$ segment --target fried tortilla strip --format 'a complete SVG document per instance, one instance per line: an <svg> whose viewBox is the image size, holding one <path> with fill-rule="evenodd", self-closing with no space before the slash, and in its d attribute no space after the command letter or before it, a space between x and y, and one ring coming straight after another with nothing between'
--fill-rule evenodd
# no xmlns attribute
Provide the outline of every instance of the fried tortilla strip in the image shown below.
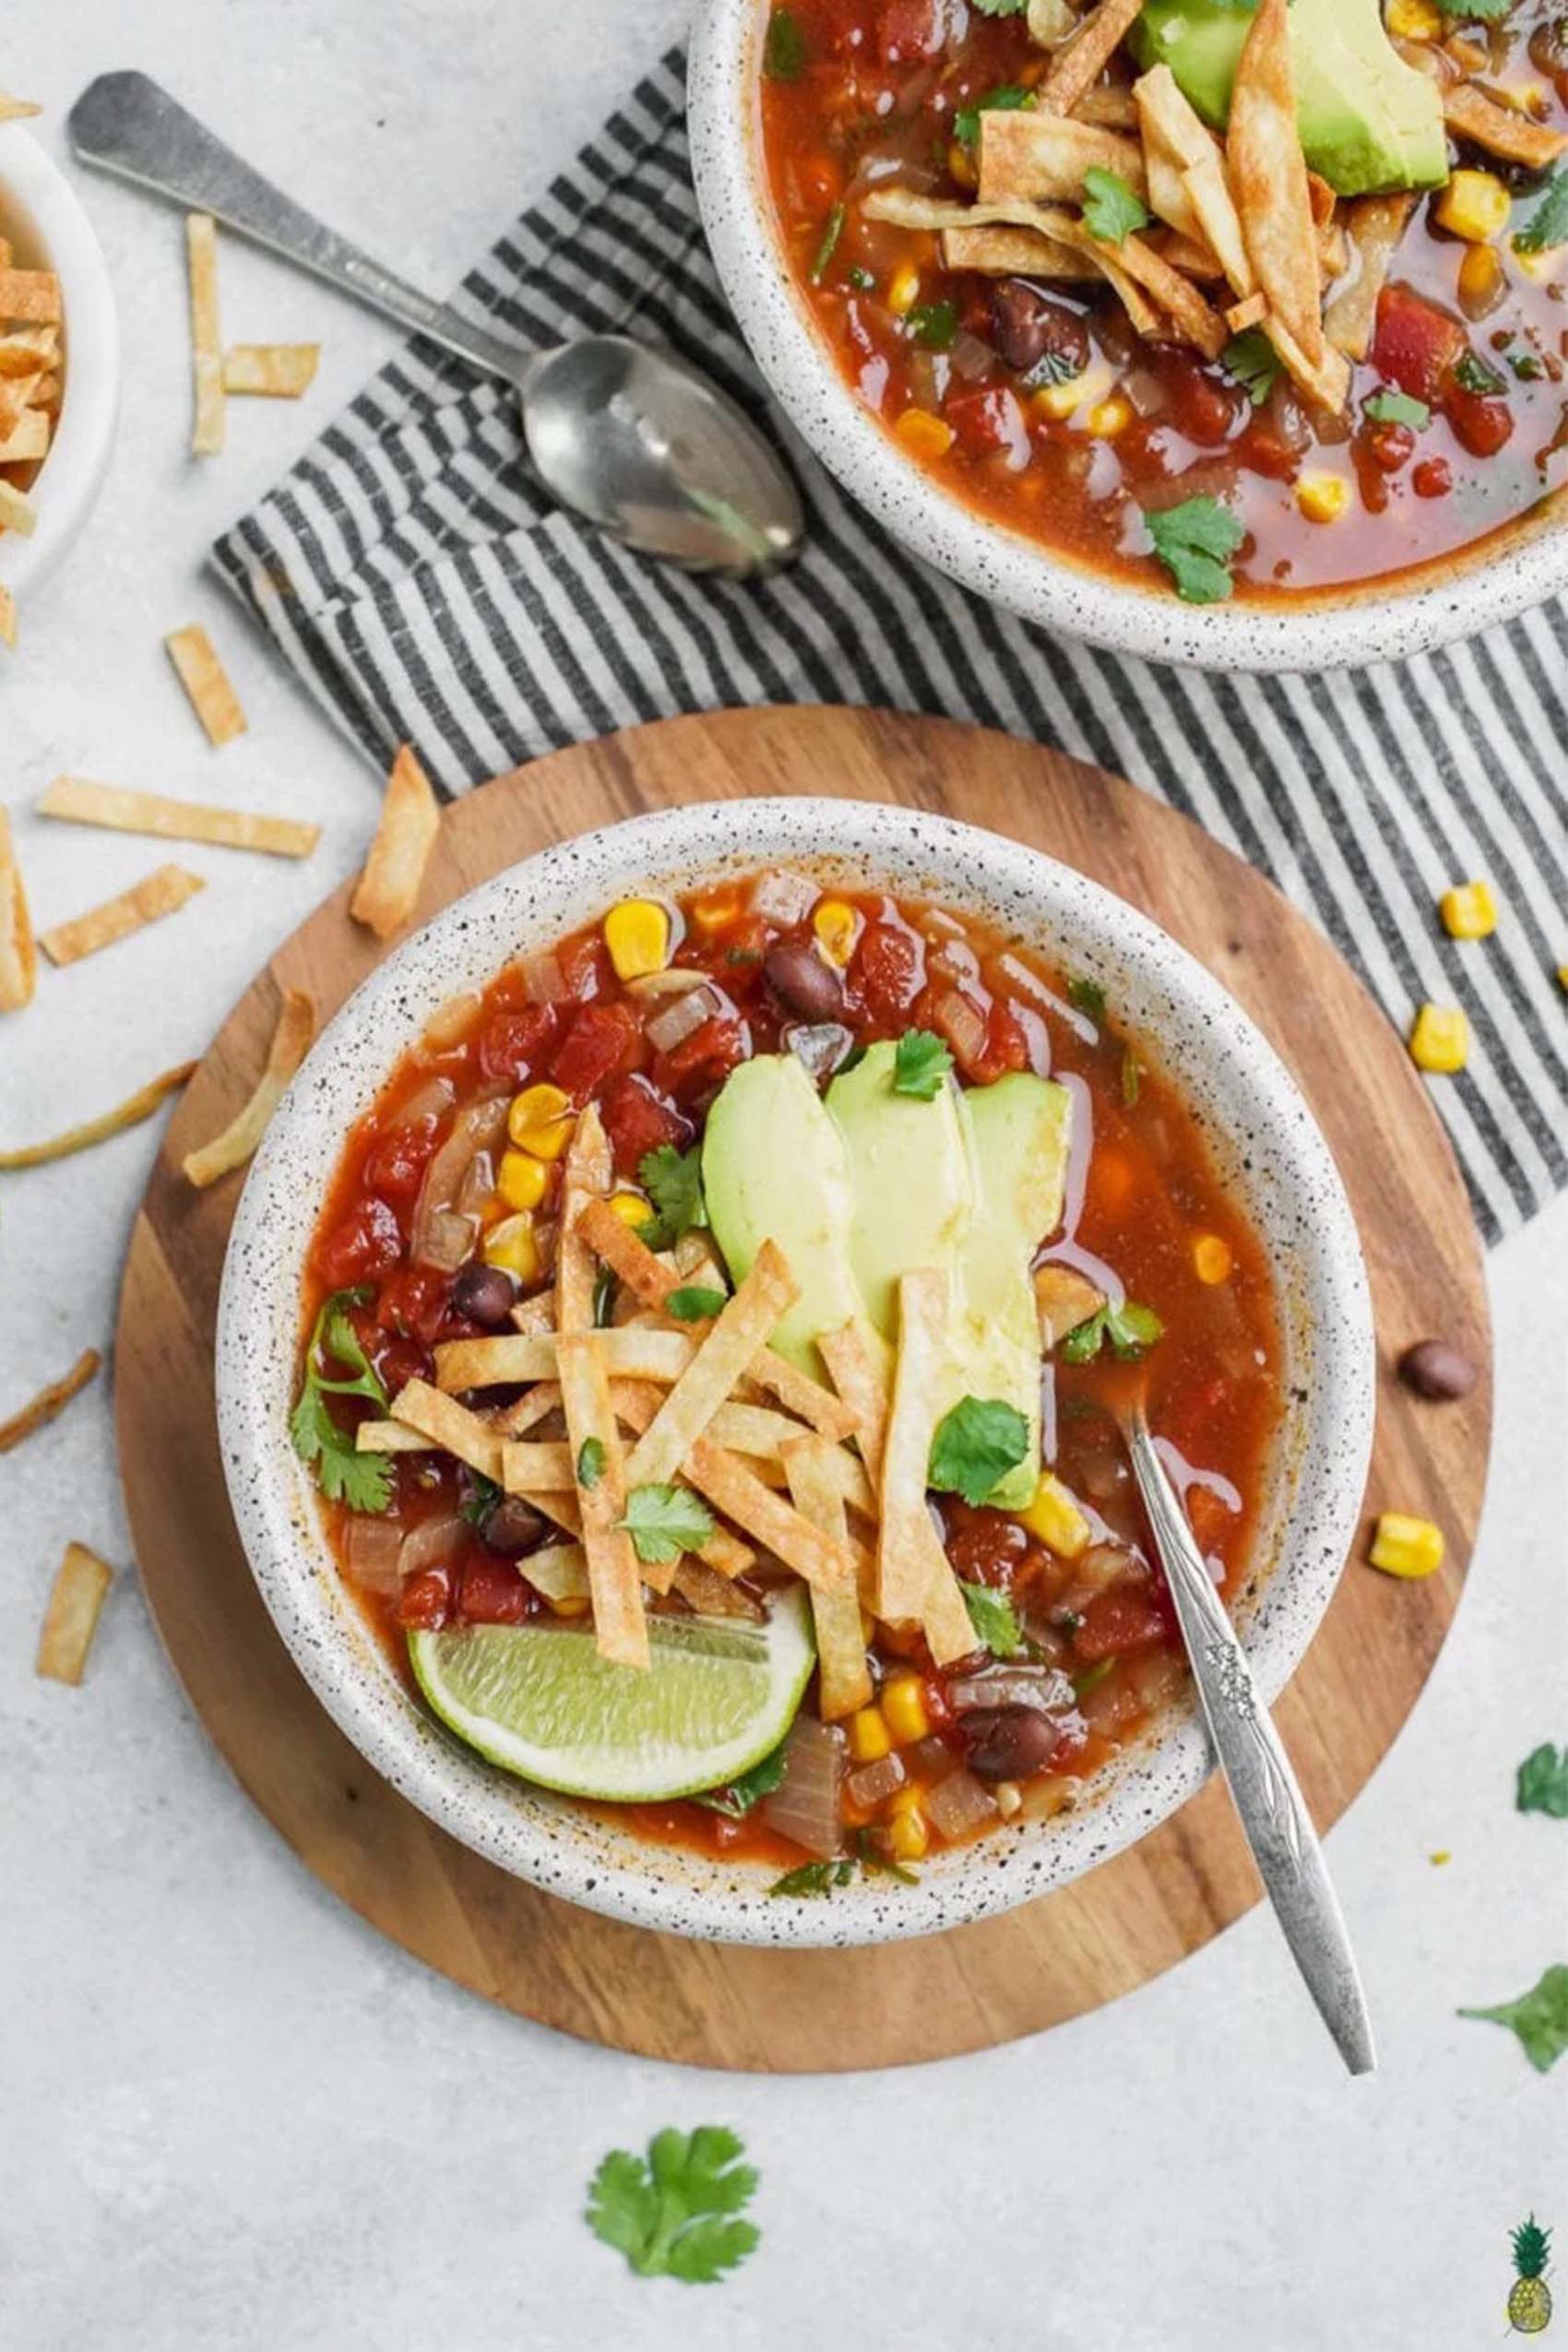
<svg viewBox="0 0 1568 2352"><path fill-rule="evenodd" d="M660 1390L652 1384L636 1380L614 1379L612 1384L612 1400L619 1420L639 1437L651 1423L663 1401ZM719 1526L698 1548L696 1558L728 1578L742 1574L755 1563L755 1553L728 1530ZM671 1589L671 1568L644 1562L644 1582L661 1593Z"/></svg>
<svg viewBox="0 0 1568 2352"><path fill-rule="evenodd" d="M545 1290L521 1302L512 1310L511 1320L517 1331L526 1336L553 1331L555 1312L553 1294Z"/></svg>
<svg viewBox="0 0 1568 2352"><path fill-rule="evenodd" d="M979 1645L962 1590L941 1541L928 1516L926 1525L929 1540L925 1543L927 1581L921 1612L928 1646L937 1666L946 1666L972 1654Z"/></svg>
<svg viewBox="0 0 1568 2352"><path fill-rule="evenodd" d="M1351 253L1358 265L1355 275L1335 291L1326 307L1324 323L1327 342L1348 359L1360 362L1367 357L1375 327L1378 300L1387 278L1391 262L1418 199L1411 192L1360 197L1347 207L1346 223Z"/></svg>
<svg viewBox="0 0 1568 2352"><path fill-rule="evenodd" d="M1169 317L1171 330L1212 359L1218 356L1228 339L1224 321L1183 275L1165 260L1142 237L1131 233L1114 246L1105 244L1083 232L1079 233L1115 283L1114 271L1118 271L1142 288Z"/></svg>
<svg viewBox="0 0 1568 2352"><path fill-rule="evenodd" d="M637 1443L626 1467L631 1486L671 1481L717 1411L800 1294L780 1251L766 1241L745 1279L708 1328L687 1372L671 1390L658 1416Z"/></svg>
<svg viewBox="0 0 1568 2352"><path fill-rule="evenodd" d="M854 1434L869 1478L879 1489L885 1442L889 1396L893 1367L891 1352L870 1322L861 1317L820 1337L818 1344L834 1384L854 1419Z"/></svg>
<svg viewBox="0 0 1568 2352"><path fill-rule="evenodd" d="M1049 72L1037 91L1039 108L1065 115L1074 113L1099 78L1111 58L1140 13L1142 0L1102 0L1084 17L1071 38L1055 53Z"/></svg>
<svg viewBox="0 0 1568 2352"><path fill-rule="evenodd" d="M1243 302L1257 292L1257 279L1224 166L1218 151L1211 151L1182 172L1182 183L1196 215L1206 242L1213 249L1232 291Z"/></svg>
<svg viewBox="0 0 1568 2352"><path fill-rule="evenodd" d="M18 1412L0 1423L0 1455L11 1450L31 1433L53 1420L95 1377L102 1363L99 1350L86 1349L65 1377L44 1386Z"/></svg>
<svg viewBox="0 0 1568 2352"><path fill-rule="evenodd" d="M167 635L163 643L188 698L213 748L221 747L246 731L247 721L232 684L205 630L196 624Z"/></svg>
<svg viewBox="0 0 1568 2352"><path fill-rule="evenodd" d="M572 1449L564 1441L521 1442L503 1442L501 1483L508 1492L561 1491L573 1490L576 1483Z"/></svg>
<svg viewBox="0 0 1568 2352"><path fill-rule="evenodd" d="M1132 88L1123 84L1108 84L1090 89L1074 110L1074 119L1084 124L1127 131L1137 131L1138 116Z"/></svg>
<svg viewBox="0 0 1568 2352"><path fill-rule="evenodd" d="M672 1567L671 1587L698 1614L765 1621L766 1611L760 1601L699 1560L685 1556Z"/></svg>
<svg viewBox="0 0 1568 2352"><path fill-rule="evenodd" d="M1471 84L1462 84L1443 93L1443 118L1450 130L1495 155L1537 172L1548 170L1568 147L1568 134L1540 126L1515 109L1499 105Z"/></svg>
<svg viewBox="0 0 1568 2352"><path fill-rule="evenodd" d="M543 1381L536 1384L512 1405L504 1408L494 1416L494 1425L505 1438L518 1439L561 1408L561 1394L558 1381Z"/></svg>
<svg viewBox="0 0 1568 2352"><path fill-rule="evenodd" d="M793 1418L766 1407L731 1401L721 1404L707 1425L716 1441L750 1458L777 1462L781 1461L783 1446L803 1434L802 1425Z"/></svg>
<svg viewBox="0 0 1568 2352"><path fill-rule="evenodd" d="M503 1481L503 1442L491 1425L471 1410L417 1377L406 1383L392 1402L390 1411L393 1420L422 1434L435 1445L499 1486Z"/></svg>
<svg viewBox="0 0 1568 2352"><path fill-rule="evenodd" d="M22 377L33 384L57 362L59 350L59 328L52 325L42 325L0 332L0 382Z"/></svg>
<svg viewBox="0 0 1568 2352"><path fill-rule="evenodd" d="M813 1589L811 1598L817 1643L820 1713L824 1721L836 1721L870 1704L872 1690L857 1588L841 1586L832 1589ZM841 1542L848 1538L844 1509L826 1458L835 1450L822 1438L811 1433L790 1443L784 1457L791 1499L801 1515L827 1537Z"/></svg>
<svg viewBox="0 0 1568 2352"><path fill-rule="evenodd" d="M381 814L365 865L350 903L350 916L370 928L379 939L386 939L412 916L439 828L440 808L434 790L410 745L400 746L387 779Z"/></svg>
<svg viewBox="0 0 1568 2352"><path fill-rule="evenodd" d="M111 786L82 778L61 775L46 790L35 806L40 815L117 830L293 858L309 857L320 838L320 826L285 818L257 814Z"/></svg>
<svg viewBox="0 0 1568 2352"><path fill-rule="evenodd" d="M22 100L0 91L0 122L35 117L41 114L43 110L38 103Z"/></svg>
<svg viewBox="0 0 1568 2352"><path fill-rule="evenodd" d="M0 437L0 466L37 463L48 453L52 430L50 416L41 409L25 406L9 431Z"/></svg>
<svg viewBox="0 0 1568 2352"><path fill-rule="evenodd" d="M452 1394L472 1389L557 1379L559 1336L553 1331L438 1343L434 1350L436 1380L443 1392ZM679 1379L692 1360L696 1343L683 1332L643 1326L627 1326L600 1333L607 1371L612 1375L668 1384Z"/></svg>
<svg viewBox="0 0 1568 2352"><path fill-rule="evenodd" d="M185 1084L196 1067L196 1062L188 1062L162 1073L109 1111L40 1144L0 1152L0 1170L21 1169L54 1161L92 1146L152 1115L169 1095Z"/></svg>
<svg viewBox="0 0 1568 2352"><path fill-rule="evenodd" d="M0 642L14 649L16 646L18 634L17 610L13 595L4 583L0 583Z"/></svg>
<svg viewBox="0 0 1568 2352"><path fill-rule="evenodd" d="M1319 227L1315 233L1315 239L1321 285L1326 286L1345 273L1348 261L1348 246L1345 231L1336 221L1330 221Z"/></svg>
<svg viewBox="0 0 1568 2352"><path fill-rule="evenodd" d="M128 890L40 934L37 943L53 964L61 968L105 948L174 912L205 886L202 877L172 863L161 866Z"/></svg>
<svg viewBox="0 0 1568 2352"><path fill-rule="evenodd" d="M1308 175L1298 128L1287 0L1262 0L1242 44L1232 91L1226 145L1227 171L1242 223L1248 255L1272 310L1311 366L1316 367L1324 354L1319 270Z"/></svg>
<svg viewBox="0 0 1568 2352"><path fill-rule="evenodd" d="M297 344L236 345L229 348L223 358L223 389L230 396L255 396L282 398L299 398L308 388L316 374L321 346L316 343Z"/></svg>
<svg viewBox="0 0 1568 2352"><path fill-rule="evenodd" d="M0 318L21 324L57 324L63 318L59 281L54 272L0 267Z"/></svg>
<svg viewBox="0 0 1568 2352"><path fill-rule="evenodd" d="M36 986L37 956L28 902L18 863L15 854L7 812L0 806L0 1012L22 1009L32 998Z"/></svg>
<svg viewBox="0 0 1568 2352"><path fill-rule="evenodd" d="M372 1419L360 1422L354 1431L355 1447L357 1452L393 1455L410 1454L436 1450L436 1441L420 1431L394 1420Z"/></svg>
<svg viewBox="0 0 1568 2352"><path fill-rule="evenodd" d="M551 1603L588 1601L590 1592L587 1556L580 1542L546 1545L518 1560L517 1566L526 1580Z"/></svg>
<svg viewBox="0 0 1568 2352"><path fill-rule="evenodd" d="M1146 191L1143 151L1137 140L1051 112L992 109L980 112L978 200L986 205L1015 200L1082 202L1086 171L1096 167L1114 172L1141 197Z"/></svg>
<svg viewBox="0 0 1568 2352"><path fill-rule="evenodd" d="M1203 237L1191 237L1172 229L1154 249L1168 266L1182 272L1185 276L1207 282L1223 279L1224 273L1217 256Z"/></svg>
<svg viewBox="0 0 1568 2352"><path fill-rule="evenodd" d="M900 1329L880 1476L882 1515L877 1554L877 1617L893 1623L921 1621L929 1577L931 1521L926 1500L931 1447L940 1412L940 1384L945 1354L950 1310L948 1277L941 1271L921 1270L905 1274L899 1281Z"/></svg>
<svg viewBox="0 0 1568 2352"><path fill-rule="evenodd" d="M579 1217L590 1201L607 1196L612 1179L612 1152L597 1105L589 1103L578 1116L564 1161L555 1281L555 1319L557 1333L564 1335L591 1330L594 1324L593 1297L597 1273L592 1249L577 1229Z"/></svg>
<svg viewBox="0 0 1568 2352"><path fill-rule="evenodd" d="M1244 300L1231 306L1224 314L1227 325L1232 336L1237 336L1264 321L1267 314L1266 299L1261 293L1255 291Z"/></svg>
<svg viewBox="0 0 1568 2352"><path fill-rule="evenodd" d="M713 1505L815 1589L845 1585L852 1591L858 1588L858 1566L863 1549L850 1540L840 1541L824 1535L762 1482L736 1456L709 1439L699 1439L683 1466L683 1476Z"/></svg>
<svg viewBox="0 0 1568 2352"><path fill-rule="evenodd" d="M114 1576L109 1565L84 1545L69 1543L53 1584L41 1633L35 1665L36 1675L75 1686L80 1684L102 1607Z"/></svg>
<svg viewBox="0 0 1568 2352"><path fill-rule="evenodd" d="M1271 315L1263 321L1264 329L1293 381L1313 404L1334 413L1342 413L1348 398L1350 384L1350 364L1337 349L1325 343L1320 362L1310 362L1281 323Z"/></svg>
<svg viewBox="0 0 1568 2352"><path fill-rule="evenodd" d="M1015 232L1028 231L1075 252L1115 289L1137 333L1152 339L1165 330L1158 312L1144 297L1119 257L1120 249L1100 245L1085 231L1078 216L1061 208L1036 206L1018 201L1003 206L961 206L899 188L876 189L863 200L861 209L866 218L943 234L978 232L999 227Z"/></svg>
<svg viewBox="0 0 1568 2352"><path fill-rule="evenodd" d="M249 1100L218 1136L186 1156L182 1164L187 1182L202 1189L250 1161L283 1094L305 1057L315 1035L315 1016L313 1000L299 991L286 990L265 1069Z"/></svg>
<svg viewBox="0 0 1568 2352"><path fill-rule="evenodd" d="M223 450L225 434L223 365L218 292L216 225L209 213L191 213L185 218L194 395L193 423L190 446L193 455L214 455Z"/></svg>
<svg viewBox="0 0 1568 2352"><path fill-rule="evenodd" d="M572 1462L581 1461L584 1447L592 1441L599 1448L600 1472L592 1486L579 1486L577 1497L599 1652L612 1662L647 1670L650 1658L639 1562L629 1534L621 1524L626 1515L628 1491L625 1464L605 1364L606 1333L565 1327L557 1339L559 1372Z"/></svg>
<svg viewBox="0 0 1568 2352"><path fill-rule="evenodd" d="M11 530L20 537L30 537L35 532L38 518L36 508L26 495L7 481L0 479L0 530Z"/></svg>
<svg viewBox="0 0 1568 2352"><path fill-rule="evenodd" d="M940 240L941 259L944 268L971 270L983 275L1024 275L1069 282L1099 282L1104 275L1089 257L1028 229L997 225L944 231Z"/></svg>

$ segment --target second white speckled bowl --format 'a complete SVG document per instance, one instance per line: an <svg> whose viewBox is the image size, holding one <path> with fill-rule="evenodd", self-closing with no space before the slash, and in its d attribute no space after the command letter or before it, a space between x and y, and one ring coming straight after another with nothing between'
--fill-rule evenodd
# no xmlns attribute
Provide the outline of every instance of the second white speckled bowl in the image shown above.
<svg viewBox="0 0 1568 2352"><path fill-rule="evenodd" d="M1277 1269L1283 1392L1294 1400L1276 1446L1240 1623L1263 1693L1272 1700L1299 1662L1331 1598L1357 1524L1372 1431L1374 1355L1370 1302L1356 1229L1338 1175L1307 1108L1274 1051L1216 980L1151 921L1098 885L1048 858L975 828L907 809L842 801L766 800L707 804L637 818L540 852L457 901L394 954L340 1010L295 1078L251 1169L229 1243L218 1322L218 1405L222 1457L240 1532L265 1602L315 1692L369 1763L442 1826L507 1870L558 1895L650 1927L710 1939L780 1944L866 1943L974 1921L1057 1886L1134 1841L1194 1792L1212 1767L1205 1735L1190 1706L1176 1710L1094 1781L1079 1810L932 1858L914 1887L873 1878L819 1901L769 1898L766 1870L657 1847L487 1765L433 1722L402 1684L343 1586L323 1537L314 1489L289 1445L304 1256L344 1135L442 1001L487 981L511 956L547 946L629 892L672 891L723 873L784 863L846 884L937 898L1106 985L1125 1024L1181 1085Z"/></svg>

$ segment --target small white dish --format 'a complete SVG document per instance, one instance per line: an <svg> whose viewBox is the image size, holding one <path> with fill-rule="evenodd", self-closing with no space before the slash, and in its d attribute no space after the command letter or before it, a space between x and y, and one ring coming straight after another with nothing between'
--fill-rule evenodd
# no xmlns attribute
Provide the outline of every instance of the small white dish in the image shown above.
<svg viewBox="0 0 1568 2352"><path fill-rule="evenodd" d="M639 1924L702 1938L770 1944L863 1944L968 1923L1059 1886L1140 1837L1199 1788L1213 1763L1192 1705L1178 1706L1093 1782L1079 1810L934 1856L909 1888L874 1877L817 1901L769 1897L767 1869L659 1847L486 1764L429 1718L398 1678L343 1585L322 1532L315 1490L290 1445L287 1424L298 1374L303 1263L346 1135L437 1006L456 992L483 986L508 958L549 946L634 889L642 896L773 863L808 867L824 880L927 897L978 916L1107 987L1131 1030L1180 1083L1277 1270L1282 1393L1294 1400L1274 1449L1240 1626L1265 1700L1274 1699L1301 1657L1333 1594L1357 1526L1372 1440L1375 1360L1369 1296L1354 1220L1326 1146L1284 1065L1216 980L1146 917L1067 867L987 832L898 807L806 798L704 804L640 817L546 849L458 900L390 957L338 1013L289 1089L251 1169L229 1242L217 1326L218 1414L223 1463L239 1529L263 1598L307 1681L365 1759L441 1826L508 1871L553 1894Z"/></svg>
<svg viewBox="0 0 1568 2352"><path fill-rule="evenodd" d="M101 488L112 449L120 392L120 336L112 285L101 245L71 185L21 121L0 126L0 232L13 241L18 267L52 269L60 279L64 321L64 370L59 423L30 494L38 513L37 529L30 539L9 531L0 537L0 579L11 590L25 621L26 600L60 562L83 527Z"/></svg>

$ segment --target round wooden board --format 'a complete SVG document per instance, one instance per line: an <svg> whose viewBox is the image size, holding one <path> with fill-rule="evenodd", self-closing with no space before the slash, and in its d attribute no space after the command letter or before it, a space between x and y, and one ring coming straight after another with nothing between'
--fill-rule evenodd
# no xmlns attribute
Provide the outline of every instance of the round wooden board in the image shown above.
<svg viewBox="0 0 1568 2352"><path fill-rule="evenodd" d="M220 1127L255 1083L285 984L308 990L325 1020L377 961L376 943L346 918L346 885L291 938L225 1024L176 1111L132 1237L116 1340L120 1458L144 1586L176 1669L215 1741L260 1808L313 1871L369 1920L434 1967L519 2013L584 2037L668 2060L773 2072L854 2069L944 2057L1039 2030L1123 1993L1196 1949L1258 1899L1258 1884L1222 1787L1215 1783L1143 1843L1070 1886L1003 1918L933 1938L846 1953L774 1952L667 1938L614 1922L539 1894L448 1838L373 1773L314 1699L265 1613L232 1527L216 1441L211 1348L220 1266L239 1179L197 1194L177 1173L183 1152ZM1352 1195L1371 1276L1383 1361L1369 1510L1396 1505L1437 1517L1447 1538L1447 1567L1422 1584L1399 1583L1352 1561L1319 1635L1277 1712L1316 1821L1326 1828L1364 1785L1415 1704L1453 1614L1480 1504L1490 1423L1490 1378L1462 1405L1422 1405L1394 1381L1392 1360L1412 1338L1441 1332L1487 1367L1490 1337L1478 1241L1449 1145L1398 1039L1335 952L1268 885L1187 821L1122 781L1034 745L932 719L832 709L767 709L675 719L558 753L469 797L447 813L427 876L421 918L543 844L651 807L779 792L906 801L1039 846L1150 912L1218 975L1281 1051L1321 1121Z"/></svg>

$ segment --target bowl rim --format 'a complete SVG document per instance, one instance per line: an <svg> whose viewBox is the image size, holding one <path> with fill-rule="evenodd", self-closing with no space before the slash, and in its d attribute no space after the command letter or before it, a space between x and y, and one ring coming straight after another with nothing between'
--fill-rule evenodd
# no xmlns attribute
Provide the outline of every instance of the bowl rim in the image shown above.
<svg viewBox="0 0 1568 2352"><path fill-rule="evenodd" d="M704 0L693 33L688 67L688 127L697 202L720 284L754 360L796 430L842 486L898 540L966 588L1028 621L1120 654L1213 671L1264 673L1324 671L1414 657L1510 619L1568 588L1568 486L1548 504L1400 583L1393 576L1280 605L1235 601L1200 607L1113 580L977 514L904 454L846 386L781 258L760 150L760 109L755 97L753 57L768 0Z"/></svg>
<svg viewBox="0 0 1568 2352"><path fill-rule="evenodd" d="M958 1849L909 1890L857 1883L828 1903L768 1899L754 1867L683 1857L511 1780L460 1746L416 1707L347 1594L320 1527L315 1493L288 1443L304 1252L347 1130L439 1002L604 908L624 885L682 887L686 878L789 857L899 884L898 855L919 860L961 906L995 892L1042 937L1078 926L1073 954L1115 956L1239 1091L1254 1152L1266 1146L1295 1189L1277 1211L1325 1302L1305 1342L1312 1376L1289 1421L1298 1469L1273 1499L1278 1565L1241 1629L1262 1694L1271 1702L1300 1661L1337 1585L1357 1524L1372 1443L1376 1366L1370 1297L1352 1213L1325 1142L1282 1062L1217 979L1146 916L1062 862L979 828L898 805L790 798L696 804L640 815L543 849L457 899L377 968L333 1017L285 1095L248 1174L228 1243L217 1318L217 1398L220 1454L239 1533L264 1602L315 1693L367 1762L445 1830L531 1884L631 1923L704 1938L781 1946L872 1943L977 1920L1045 1892L1136 1841L1200 1788L1214 1764L1194 1707L1170 1709L1146 1749L1108 1766L1082 1811ZM533 938L500 929L522 909L537 927Z"/></svg>
<svg viewBox="0 0 1568 2352"><path fill-rule="evenodd" d="M38 526L29 540L7 534L0 540L0 576L20 603L53 570L79 532L101 488L113 445L120 393L120 335L112 281L101 244L73 186L21 119L0 126L0 222L15 220L39 252L39 263L59 276L64 316L65 362L59 423L35 479Z"/></svg>

